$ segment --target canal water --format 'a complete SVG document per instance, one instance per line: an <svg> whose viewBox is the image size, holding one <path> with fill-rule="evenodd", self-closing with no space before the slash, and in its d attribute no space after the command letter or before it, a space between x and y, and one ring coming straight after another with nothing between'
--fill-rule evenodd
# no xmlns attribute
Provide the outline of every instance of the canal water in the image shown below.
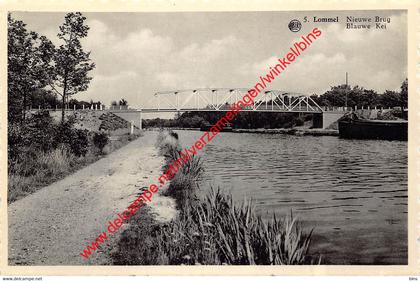
<svg viewBox="0 0 420 281"><path fill-rule="evenodd" d="M245 198L253 198L259 213L267 219L274 213L278 215L288 215L293 212L308 230L314 227L314 235L310 253L320 254L323 264L407 264L407 142L368 140L348 140L327 136L323 137L257 134L222 133L210 142L201 153L205 169L205 174L202 180L202 193L207 193L211 186L218 187L232 194L235 200L241 201ZM177 131L183 146L191 146L203 133L198 131Z"/></svg>

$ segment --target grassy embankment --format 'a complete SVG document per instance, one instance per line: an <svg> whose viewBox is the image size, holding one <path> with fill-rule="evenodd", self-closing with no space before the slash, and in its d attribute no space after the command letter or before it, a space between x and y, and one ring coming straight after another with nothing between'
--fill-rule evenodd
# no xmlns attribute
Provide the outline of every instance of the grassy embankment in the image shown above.
<svg viewBox="0 0 420 281"><path fill-rule="evenodd" d="M307 232L303 230L299 222L291 216L279 219L273 216L271 220L265 221L257 214L252 201L245 201L239 205L234 202L231 195L223 193L220 189L212 189L203 199L196 195L199 187L198 181L203 171L200 157L195 157L172 180L168 189L164 191L164 195L171 196L176 199L179 210L179 216L168 224L159 224L154 220L149 207L144 207L130 220L128 228L123 231L116 249L112 254L114 264L145 265L172 265L187 264L220 265L224 264L233 265L281 265L318 263L320 261L308 255L312 231ZM178 141L169 134L161 133L158 138L158 147L161 155L165 155L166 165L179 156L180 148Z"/></svg>
<svg viewBox="0 0 420 281"><path fill-rule="evenodd" d="M42 123L30 127L14 126L9 127L9 153L8 176L8 203L15 201L69 175L82 168L100 159L109 153L123 146L129 142L137 138L139 134L130 135L127 133L122 133L121 129L106 133L100 133L93 131L83 131L74 129L72 124L65 128L68 133L66 142L60 143L54 147L50 146L57 143L56 139L59 132L59 125L53 122L51 118L47 117L42 117ZM99 137L99 141L95 141L95 135ZM41 149L40 147L49 147L46 149ZM11 157L11 155L16 155L16 157ZM75 154L75 150L79 152Z"/></svg>
<svg viewBox="0 0 420 281"><path fill-rule="evenodd" d="M36 191L43 187L61 179L70 174L100 159L107 154L97 153L95 149L90 149L86 155L78 157L71 153L64 147L59 147L52 151L48 152L37 152L33 155L22 162L13 166L8 175L8 187L9 191L8 198L8 202L10 203ZM122 136L119 140L111 142L107 150L109 153L123 146L138 136Z"/></svg>

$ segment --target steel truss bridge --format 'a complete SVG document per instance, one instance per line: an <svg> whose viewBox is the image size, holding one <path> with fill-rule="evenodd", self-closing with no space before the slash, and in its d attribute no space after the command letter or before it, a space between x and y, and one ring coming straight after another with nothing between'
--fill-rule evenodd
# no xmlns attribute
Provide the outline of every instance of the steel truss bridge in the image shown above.
<svg viewBox="0 0 420 281"><path fill-rule="evenodd" d="M145 106L139 110L144 113L159 112L175 112L198 111L229 111L231 105L239 101L248 93L249 89L241 88L200 88L202 89L181 90L173 91L157 92L152 99L148 101L148 106ZM254 104L245 107L241 111L274 112L289 112L312 113L320 113L324 112L323 108L318 105L312 98L306 95L278 90L268 90L260 92L254 100Z"/></svg>

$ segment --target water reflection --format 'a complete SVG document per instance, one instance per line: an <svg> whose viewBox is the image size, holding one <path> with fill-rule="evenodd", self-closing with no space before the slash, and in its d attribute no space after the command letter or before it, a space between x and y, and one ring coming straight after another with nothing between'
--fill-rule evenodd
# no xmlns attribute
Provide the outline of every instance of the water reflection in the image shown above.
<svg viewBox="0 0 420 281"><path fill-rule="evenodd" d="M310 227L316 227L312 252L322 252L324 263L343 264L407 264L407 142L345 140L334 137L322 137L223 133L206 146L202 154L206 172L203 180L204 192L209 185L218 186L232 193L235 199L253 198L260 213L267 218L273 214L287 215L291 211ZM183 145L191 145L203 134L196 131L177 131Z"/></svg>

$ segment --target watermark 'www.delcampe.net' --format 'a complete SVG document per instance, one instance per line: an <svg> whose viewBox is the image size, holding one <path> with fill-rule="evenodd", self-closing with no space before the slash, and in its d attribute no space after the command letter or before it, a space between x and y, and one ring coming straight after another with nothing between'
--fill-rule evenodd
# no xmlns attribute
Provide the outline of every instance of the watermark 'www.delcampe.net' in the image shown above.
<svg viewBox="0 0 420 281"><path fill-rule="evenodd" d="M157 184L152 184L131 204L122 213L118 213L116 218L108 223L107 231L102 232L90 245L86 246L80 256L87 259L112 235L122 226L124 222L131 218L140 208L150 202L154 194L176 175L176 174L188 161L208 144L222 129L226 124L230 123L242 109L254 104L254 100L258 95L262 91L267 87L267 83L271 83L279 75L286 70L288 66L308 48L322 33L319 28L314 28L308 35L300 37L298 42L295 42L288 53L283 57L278 59L278 63L274 67L270 67L270 72L264 76L260 76L258 82L237 102L233 104L223 117L219 119L217 123L211 127L209 132L205 132L200 139L195 142L190 148L186 148L180 153L180 157L170 163L164 173L159 178Z"/></svg>

